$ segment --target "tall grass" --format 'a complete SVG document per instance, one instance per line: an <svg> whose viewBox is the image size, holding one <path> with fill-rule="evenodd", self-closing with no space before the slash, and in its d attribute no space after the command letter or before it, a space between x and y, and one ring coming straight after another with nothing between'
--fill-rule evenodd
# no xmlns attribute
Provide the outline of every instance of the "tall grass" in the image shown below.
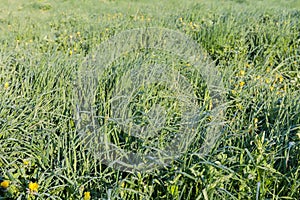
<svg viewBox="0 0 300 200"><path fill-rule="evenodd" d="M275 1L279 4L257 1L185 2L172 1L163 2L161 10L155 3L128 1L1 1L0 21L0 181L10 180L9 188L0 187L0 199L84 199L84 192L90 192L92 199L299 199L300 122L299 29L300 9L296 8L297 2ZM196 144L192 145L190 150L169 165L149 172L124 172L103 164L95 153L89 149L84 139L78 135L74 118L74 90L77 80L77 72L87 57L93 54L99 44L116 34L128 29L153 26L170 28L184 33L191 37L206 50L222 74L227 94L228 108L225 113L226 121L222 134L209 154L201 157L193 151L198 148ZM102 77L98 95L98 106L99 124L107 128L113 139L125 148L136 142L124 133L119 133L113 123L107 123L105 116L111 111L104 104L116 80L122 76L130 66L137 66L142 61L151 63L151 59L161 62L165 60L171 66L179 70L189 65L183 61L172 57L165 52L156 53L154 57L147 57L147 52L133 52L112 64L115 71L114 78ZM166 96L172 94L163 88L154 86L149 88L148 95L157 96L161 94ZM147 95L138 100L139 109L146 110L152 105ZM29 182L38 182L38 193L29 190ZM175 114L178 109L175 102L163 102L171 104ZM190 82L197 81L200 77L192 76ZM196 91L200 94L205 93L205 87ZM170 112L169 121L173 119Z"/></svg>

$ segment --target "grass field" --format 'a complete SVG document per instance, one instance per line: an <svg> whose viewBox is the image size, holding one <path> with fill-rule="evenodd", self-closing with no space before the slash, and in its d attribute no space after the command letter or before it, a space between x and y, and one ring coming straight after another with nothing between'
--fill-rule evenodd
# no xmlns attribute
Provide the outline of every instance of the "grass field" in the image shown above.
<svg viewBox="0 0 300 200"><path fill-rule="evenodd" d="M246 0L198 1L94 0L51 0L32 0L26 1L0 0L0 161L0 199L188 199L277 199L300 200L300 11L300 2L295 0L250 1ZM208 153L198 154L204 142L205 125L215 118L208 115L201 121L204 125L193 128L194 138L188 149L166 165L151 170L137 171L122 170L104 162L88 143L91 136L88 128L82 137L75 117L76 109L74 90L79 82L78 73L91 60L95 59L100 44L125 31L146 27L159 27L185 34L204 50L222 77L226 109L223 114L221 133ZM179 130L176 123L186 117L181 110L185 106L178 101L181 92L169 90L163 81L137 90L144 91L129 104L135 124L141 127L149 125L144 114L151 112L151 107L156 104L167 110L163 129L153 137L138 139L130 135L130 131L122 130L113 116L112 97L115 88L128 89L123 77L132 78L126 73L134 68L163 63L170 72L177 71L193 86L191 94L204 113L212 113L212 100L209 89L199 74L193 72L194 64L163 50L139 49L125 54L113 61L98 79L95 97L95 110L100 131L111 139L113 144L125 150L133 150L140 153L151 151L149 146L154 145L165 148ZM111 48L104 53L109 56Z"/></svg>

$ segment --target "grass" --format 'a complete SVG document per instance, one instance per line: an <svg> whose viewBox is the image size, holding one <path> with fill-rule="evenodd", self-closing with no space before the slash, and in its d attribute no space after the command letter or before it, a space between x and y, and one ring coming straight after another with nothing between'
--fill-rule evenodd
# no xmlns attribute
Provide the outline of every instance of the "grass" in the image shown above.
<svg viewBox="0 0 300 200"><path fill-rule="evenodd" d="M90 199L86 192L90 192L91 199L293 199L300 199L299 165L300 155L300 123L299 28L300 6L297 1L177 1L121 1L0 1L0 43L0 183L0 199ZM203 130L198 129L195 141L186 152L167 166L146 172L126 172L108 166L101 162L98 155L87 146L86 140L79 136L74 116L75 104L74 89L78 80L78 71L84 63L86 57L93 55L100 43L125 30L141 27L163 27L182 32L192 38L207 52L222 75L226 93L227 108L222 133L211 151L204 155L196 154L203 142ZM122 78L130 69L155 63L163 63L187 77L190 83L194 85L195 98L206 111L210 111L208 92L197 74L191 73L193 67L186 61L168 52L141 50L124 55L116 60L100 79L96 102L99 125L115 144L125 149L135 147L137 152L147 152L140 145L166 145L172 131L167 130L155 138L146 138L141 142L116 125L116 119L106 119L113 112L110 103L116 85L124 83ZM154 104L159 104L168 111L166 120L169 128L177 129L173 126L182 115L180 109L182 105L175 100L181 93L168 90L164 84L154 84L146 88L143 95L129 104L137 123L147 123L142 112L149 112ZM37 182L38 188L28 188L33 185ZM9 180L8 188L2 181Z"/></svg>

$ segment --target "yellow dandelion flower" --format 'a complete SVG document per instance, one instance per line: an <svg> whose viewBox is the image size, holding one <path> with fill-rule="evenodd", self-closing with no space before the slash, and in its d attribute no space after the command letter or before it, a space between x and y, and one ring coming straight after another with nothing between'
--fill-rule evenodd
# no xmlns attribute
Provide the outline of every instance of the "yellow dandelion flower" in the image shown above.
<svg viewBox="0 0 300 200"><path fill-rule="evenodd" d="M88 192L84 192L84 200L90 200L91 198L90 192L86 191Z"/></svg>
<svg viewBox="0 0 300 200"><path fill-rule="evenodd" d="M244 80L243 82L242 80L239 84L240 87L243 87L245 84Z"/></svg>
<svg viewBox="0 0 300 200"><path fill-rule="evenodd" d="M23 164L25 165L29 165L29 161L27 160L23 160Z"/></svg>
<svg viewBox="0 0 300 200"><path fill-rule="evenodd" d="M73 51L71 49L69 52L69 55L72 55L73 53Z"/></svg>
<svg viewBox="0 0 300 200"><path fill-rule="evenodd" d="M274 87L272 86L270 86L270 91L273 91L274 89Z"/></svg>
<svg viewBox="0 0 300 200"><path fill-rule="evenodd" d="M121 185L122 188L125 188L125 182L122 182Z"/></svg>
<svg viewBox="0 0 300 200"><path fill-rule="evenodd" d="M239 73L240 76L244 76L245 75L245 71L243 70L242 69Z"/></svg>
<svg viewBox="0 0 300 200"><path fill-rule="evenodd" d="M0 183L0 184L2 188L6 188L5 189L9 187L10 181L9 180L5 180Z"/></svg>
<svg viewBox="0 0 300 200"><path fill-rule="evenodd" d="M281 84L284 80L283 76L281 74L279 77L279 81Z"/></svg>
<svg viewBox="0 0 300 200"><path fill-rule="evenodd" d="M4 85L4 89L8 89L9 87L9 83L7 81Z"/></svg>
<svg viewBox="0 0 300 200"><path fill-rule="evenodd" d="M38 192L38 187L39 187L38 183L34 182L30 182L28 186L29 189L31 193L36 192Z"/></svg>

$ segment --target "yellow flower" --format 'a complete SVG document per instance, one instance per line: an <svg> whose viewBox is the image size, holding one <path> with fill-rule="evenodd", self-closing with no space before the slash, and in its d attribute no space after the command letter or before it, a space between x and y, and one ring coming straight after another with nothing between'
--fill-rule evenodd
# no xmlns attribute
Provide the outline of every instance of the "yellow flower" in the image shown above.
<svg viewBox="0 0 300 200"><path fill-rule="evenodd" d="M84 192L84 200L90 200L91 198L90 192Z"/></svg>
<svg viewBox="0 0 300 200"><path fill-rule="evenodd" d="M281 84L284 80L283 76L281 74L279 77L279 81Z"/></svg>
<svg viewBox="0 0 300 200"><path fill-rule="evenodd" d="M270 91L273 91L274 89L274 87L272 86L270 86Z"/></svg>
<svg viewBox="0 0 300 200"><path fill-rule="evenodd" d="M34 182L30 182L28 187L29 187L30 192L38 192L38 187L39 187L38 183Z"/></svg>
<svg viewBox="0 0 300 200"><path fill-rule="evenodd" d="M9 187L10 181L9 180L6 180L2 181L0 185L1 185L1 187L5 188L5 189Z"/></svg>
<svg viewBox="0 0 300 200"><path fill-rule="evenodd" d="M71 49L69 52L69 55L72 55L73 53L73 51Z"/></svg>
<svg viewBox="0 0 300 200"><path fill-rule="evenodd" d="M7 81L4 85L4 89L8 89L9 87L9 83Z"/></svg>
<svg viewBox="0 0 300 200"><path fill-rule="evenodd" d="M239 72L240 76L244 76L245 75L245 71L243 70L242 70Z"/></svg>
<svg viewBox="0 0 300 200"><path fill-rule="evenodd" d="M23 160L23 164L25 165L29 165L29 161L27 160Z"/></svg>
<svg viewBox="0 0 300 200"><path fill-rule="evenodd" d="M240 87L243 87L245 84L244 80L243 82L242 80L239 84Z"/></svg>
<svg viewBox="0 0 300 200"><path fill-rule="evenodd" d="M122 182L121 185L122 188L126 187L125 186L125 182Z"/></svg>

